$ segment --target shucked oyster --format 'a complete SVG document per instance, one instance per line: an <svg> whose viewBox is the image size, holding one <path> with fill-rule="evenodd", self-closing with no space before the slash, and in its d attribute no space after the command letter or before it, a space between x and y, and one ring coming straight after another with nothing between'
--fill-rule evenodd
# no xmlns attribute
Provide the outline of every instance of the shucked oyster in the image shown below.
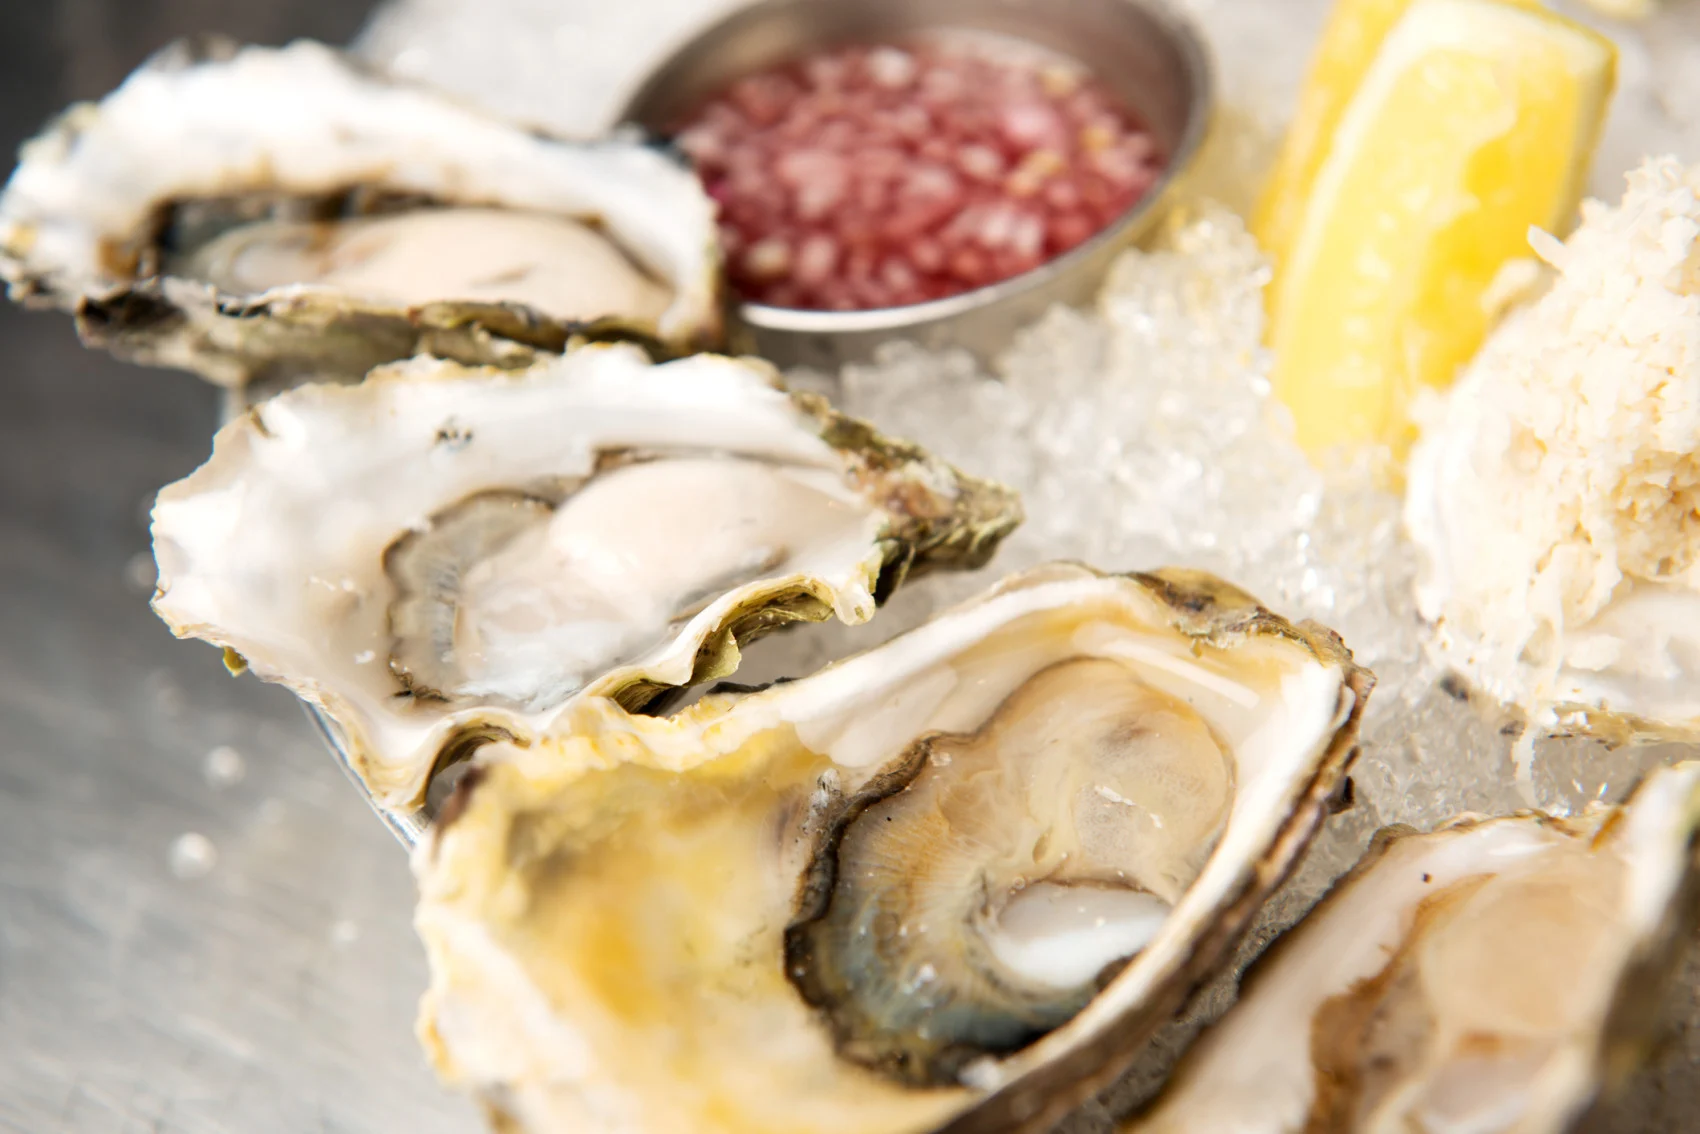
<svg viewBox="0 0 1700 1134"><path fill-rule="evenodd" d="M1568 1127L1601 1088L1637 1063L1659 1004L1660 988L1693 928L1700 894L1696 834L1700 826L1700 762L1658 772L1621 808L1598 807L1573 820L1527 814L1500 819L1460 821L1429 835L1385 831L1361 866L1256 966L1239 1005L1190 1053L1154 1109L1127 1127L1128 1134L1298 1134L1302 1132L1554 1134Z"/></svg>
<svg viewBox="0 0 1700 1134"><path fill-rule="evenodd" d="M417 921L433 968L421 1033L441 1074L476 1091L501 1130L881 1134L903 1131L1039 1131L1123 1069L1146 1037L1222 959L1260 904L1295 864L1342 783L1371 679L1327 630L1288 624L1222 582L1187 571L1111 578L1064 564L1027 573L881 647L794 682L749 695L716 694L670 718L632 716L602 698L575 699L546 744L487 747L414 861L423 893Z"/></svg>
<svg viewBox="0 0 1700 1134"><path fill-rule="evenodd" d="M591 344L521 372L473 369L426 358L377 372L360 386L305 386L270 400L221 430L208 463L159 495L152 525L160 575L154 607L179 636L198 636L236 651L260 676L286 684L341 725L356 769L384 804L414 804L438 759L489 735L529 742L571 695L586 687L637 709L662 689L721 675L736 667L741 642L796 619L862 622L907 570L982 563L1020 517L1015 497L837 415L818 398L784 393L763 364L704 354L656 366L631 344Z"/></svg>
<svg viewBox="0 0 1700 1134"><path fill-rule="evenodd" d="M714 210L691 173L655 151L624 143L577 144L547 139L470 111L438 95L364 73L321 44L301 41L285 49L220 47L208 57L181 45L154 59L98 104L78 104L30 144L0 200L0 272L15 299L74 311L84 339L137 362L192 369L215 382L236 386L255 378L358 377L374 365L426 351L474 363L525 365L541 350L558 352L576 331L624 328L682 350L714 345L722 330Z"/></svg>

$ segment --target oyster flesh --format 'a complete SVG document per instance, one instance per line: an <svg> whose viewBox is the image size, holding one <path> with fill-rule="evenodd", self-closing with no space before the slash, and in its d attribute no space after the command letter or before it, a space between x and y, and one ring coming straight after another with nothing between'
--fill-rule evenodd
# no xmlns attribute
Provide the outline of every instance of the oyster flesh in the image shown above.
<svg viewBox="0 0 1700 1134"><path fill-rule="evenodd" d="M818 1134L1043 1130L1114 1076L1230 949L1259 906L1295 865L1343 782L1371 678L1327 630L1284 622L1229 585L1192 571L1109 577L1069 564L1026 573L874 650L759 693L716 693L671 717L630 716L608 699L577 698L544 743L484 747L414 861L422 892L417 921L434 973L422 1014L422 1036L441 1075L476 1091L499 1129Z"/></svg>
<svg viewBox="0 0 1700 1134"><path fill-rule="evenodd" d="M355 770L386 806L416 805L438 760L490 735L528 743L571 695L587 688L637 710L662 690L730 673L748 639L795 620L864 621L907 570L982 564L1021 516L1014 496L836 414L820 398L781 390L771 369L757 362L702 354L656 366L633 344L588 344L523 371L477 370L425 357L374 372L363 384L302 386L262 404L219 431L210 461L158 495L152 527L160 580L153 607L178 635L204 638L235 652L262 677L287 684L341 727Z"/></svg>
<svg viewBox="0 0 1700 1134"><path fill-rule="evenodd" d="M1362 865L1257 964L1236 1007L1190 1052L1153 1110L1127 1127L1128 1134L1296 1134L1311 1131L1555 1134L1568 1128L1601 1090L1640 1061L1662 991L1700 912L1696 833L1700 826L1700 762L1657 771L1623 807L1596 807L1573 819L1529 813L1491 820L1463 819L1424 836L1400 829L1383 832Z"/></svg>
<svg viewBox="0 0 1700 1134"><path fill-rule="evenodd" d="M467 362L519 366L583 333L645 335L681 352L715 345L723 332L715 210L692 174L659 152L630 142L574 143L548 139L472 111L428 90L387 82L320 44L303 41L284 48L179 45L158 55L99 103L73 106L25 150L0 200L0 272L15 300L74 312L83 339L133 361L188 369L232 387L257 379L357 378L375 365L426 351Z"/></svg>

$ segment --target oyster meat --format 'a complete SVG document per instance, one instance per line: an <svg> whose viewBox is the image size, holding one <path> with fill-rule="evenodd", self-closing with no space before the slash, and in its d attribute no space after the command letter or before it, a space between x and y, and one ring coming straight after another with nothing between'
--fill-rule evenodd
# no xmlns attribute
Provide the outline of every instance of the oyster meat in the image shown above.
<svg viewBox="0 0 1700 1134"><path fill-rule="evenodd" d="M74 106L30 144L0 199L0 272L15 299L73 311L84 339L134 361L189 369L222 384L318 377L357 378L375 365L426 351L465 362L520 366L580 335L644 335L680 352L715 345L723 332L715 209L690 172L658 151L623 142L575 143L549 139L477 113L425 89L389 82L316 43L302 41L282 49L181 44L160 54L99 103Z"/></svg>
<svg viewBox="0 0 1700 1134"><path fill-rule="evenodd" d="M1569 1127L1601 1090L1635 1066L1644 1051L1665 984L1700 912L1696 832L1700 825L1700 762L1657 771L1623 807L1598 807L1569 820L1530 813L1490 820L1462 819L1429 834L1384 831L1363 863L1249 974L1240 1003L1190 1052L1155 1107L1125 1128L1128 1134L1298 1134L1303 1131L1557 1134Z"/></svg>
<svg viewBox="0 0 1700 1134"><path fill-rule="evenodd" d="M636 710L666 689L723 675L736 667L741 643L787 622L833 617L855 624L910 570L982 564L1021 516L1014 496L836 414L819 397L783 392L770 368L756 362L703 354L656 366L633 344L588 344L523 371L479 370L425 357L377 371L362 384L303 386L268 401L219 431L208 463L159 495L152 524L160 577L154 607L178 635L205 638L236 653L262 677L286 683L340 726L355 769L385 805L416 805L437 763L492 735L528 743L574 693L586 688Z"/></svg>
<svg viewBox="0 0 1700 1134"><path fill-rule="evenodd" d="M421 1034L442 1076L477 1092L499 1129L540 1131L854 1132L1043 1130L1124 1069L1149 1035L1224 958L1259 906L1294 866L1342 785L1371 678L1327 630L1286 623L1223 582L1189 571L1110 577L1060 564L1022 574L877 649L758 693L714 693L671 717L633 716L608 699L581 696L563 711L546 741L484 747L415 860L422 893L417 922L433 969Z"/></svg>

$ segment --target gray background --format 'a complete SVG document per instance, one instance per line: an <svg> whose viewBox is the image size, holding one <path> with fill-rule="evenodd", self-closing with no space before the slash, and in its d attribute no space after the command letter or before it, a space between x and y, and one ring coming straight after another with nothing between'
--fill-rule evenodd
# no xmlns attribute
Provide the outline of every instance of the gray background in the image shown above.
<svg viewBox="0 0 1700 1134"><path fill-rule="evenodd" d="M0 1130L38 1132L249 1131L475 1131L471 1107L433 1084L411 1033L415 1001L426 980L423 958L410 926L413 891L404 856L332 765L290 694L250 679L231 680L211 646L175 640L146 606L152 573L145 514L155 490L203 461L216 425L217 393L190 375L131 368L79 347L68 318L0 305ZM15 146L70 100L101 96L153 50L179 35L208 29L263 43L305 36L344 43L359 29L369 6L337 0L6 0L0 3L0 137L8 173ZM170 864L173 841L192 831L211 841L217 861L203 877L179 878ZM208 751L232 745L247 773L224 787L204 773Z"/></svg>

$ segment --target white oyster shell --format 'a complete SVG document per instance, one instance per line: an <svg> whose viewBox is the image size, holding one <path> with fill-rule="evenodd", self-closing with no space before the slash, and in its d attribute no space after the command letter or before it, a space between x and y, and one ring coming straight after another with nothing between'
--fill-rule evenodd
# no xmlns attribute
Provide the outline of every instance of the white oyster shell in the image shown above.
<svg viewBox="0 0 1700 1134"><path fill-rule="evenodd" d="M524 365L539 350L557 350L581 327L639 332L680 351L714 345L723 331L714 206L690 172L656 150L625 142L572 143L550 139L475 112L425 88L392 83L316 43L301 41L282 49L178 46L151 60L99 103L75 105L25 151L0 200L0 272L15 298L75 312L84 338L136 361L187 368L228 386L259 377L359 376L373 365L429 349L466 361ZM262 211L292 202L309 213L297 222L264 221L210 238L185 229L185 209L243 209ZM327 207L347 210L354 198L423 203L352 223L347 235L318 216ZM562 273L554 260L573 255L574 271Z"/></svg>
<svg viewBox="0 0 1700 1134"><path fill-rule="evenodd" d="M1435 624L1433 653L1477 687L1549 727L1559 719L1598 731L1680 736L1700 730L1700 459L1700 295L1694 288L1693 264L1700 253L1700 168L1654 158L1630 175L1622 204L1586 203L1581 226L1564 243L1537 233L1534 249L1557 271L1549 290L1498 327L1426 423L1409 463L1405 522L1420 555L1416 595L1422 615Z"/></svg>
<svg viewBox="0 0 1700 1134"><path fill-rule="evenodd" d="M632 344L591 344L517 373L421 359L376 372L361 385L303 386L264 403L219 431L210 461L159 495L152 524L160 579L154 607L178 635L204 638L236 652L263 678L284 682L341 726L354 768L384 805L416 805L438 759L492 735L529 743L580 688L641 706L663 689L723 675L736 667L739 643L794 620L833 617L860 623L908 569L982 563L1020 517L1014 497L833 413L819 398L785 393L765 365L705 354L655 366Z"/></svg>
<svg viewBox="0 0 1700 1134"><path fill-rule="evenodd" d="M1700 822L1700 762L1655 772L1623 807L1597 807L1571 820L1530 814L1487 820L1464 819L1430 834L1385 832L1362 865L1260 961L1248 977L1240 1003L1192 1050L1152 1110L1125 1126L1126 1134L1297 1134L1302 1131L1516 1131L1520 1134L1555 1134L1570 1127L1606 1083L1623 1076L1644 1054L1663 985L1694 924L1698 896L1694 838Z"/></svg>
<svg viewBox="0 0 1700 1134"><path fill-rule="evenodd" d="M804 678L749 695L712 695L671 718L632 716L607 699L579 698L532 747L487 746L414 861L422 892L418 921L434 974L420 1024L435 1065L448 1080L476 1091L503 1130L764 1132L1041 1131L1123 1071L1150 1034L1224 958L1258 907L1294 866L1342 784L1371 679L1327 630L1289 625L1220 581L1187 571L1116 577L1058 564L1021 575L885 645ZM1064 1014L972 1058L924 1068L952 1014L976 998L1005 1011L975 974L1066 1006ZM1051 680L1079 665L1167 709L1074 701ZM856 1032L812 977L846 962L850 1000L890 1027ZM836 903L854 900L883 911L820 951ZM1016 742L991 760L967 750L1008 725ZM1210 741L1170 725L1193 719ZM924 795L922 815L898 813ZM1051 681L1037 704L1024 696Z"/></svg>

